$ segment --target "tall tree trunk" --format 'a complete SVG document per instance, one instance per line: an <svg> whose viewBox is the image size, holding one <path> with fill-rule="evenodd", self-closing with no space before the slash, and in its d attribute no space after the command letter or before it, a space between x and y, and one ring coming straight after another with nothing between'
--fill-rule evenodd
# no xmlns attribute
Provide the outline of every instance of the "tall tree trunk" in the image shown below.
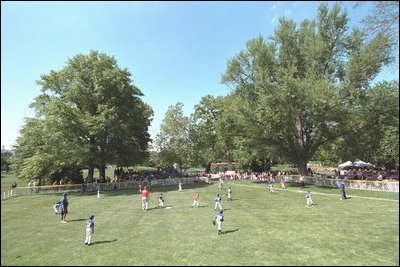
<svg viewBox="0 0 400 267"><path fill-rule="evenodd" d="M206 173L210 173L211 171L211 162L208 162L206 166L205 171Z"/></svg>
<svg viewBox="0 0 400 267"><path fill-rule="evenodd" d="M93 181L94 171L94 167L93 165L89 165L88 175L87 179L87 183L92 183Z"/></svg>
<svg viewBox="0 0 400 267"><path fill-rule="evenodd" d="M99 179L101 183L107 182L106 181L106 177L105 173L106 169L106 166L107 165L103 164L98 167L99 169Z"/></svg>
<svg viewBox="0 0 400 267"><path fill-rule="evenodd" d="M296 156L295 160L298 170L301 175L306 175L308 174L307 169L307 164L308 160L306 154L308 142L308 137L304 128L304 124L303 120L301 116L298 116L296 120L296 131L297 129L295 140L296 138Z"/></svg>
<svg viewBox="0 0 400 267"><path fill-rule="evenodd" d="M308 175L307 166L307 162L308 160L302 157L298 157L296 161L296 165L300 174L303 175Z"/></svg>

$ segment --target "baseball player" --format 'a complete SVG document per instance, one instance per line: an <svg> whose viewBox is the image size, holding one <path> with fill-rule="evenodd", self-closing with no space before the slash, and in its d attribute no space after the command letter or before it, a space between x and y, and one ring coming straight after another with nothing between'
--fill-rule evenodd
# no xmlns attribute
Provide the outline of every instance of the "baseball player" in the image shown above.
<svg viewBox="0 0 400 267"><path fill-rule="evenodd" d="M270 193L273 193L274 191L273 187L273 183L269 182L268 188Z"/></svg>
<svg viewBox="0 0 400 267"><path fill-rule="evenodd" d="M94 215L90 215L89 220L87 220L86 225L86 232L85 245L90 245L91 243L91 239L94 233L94 224L93 220L95 216Z"/></svg>
<svg viewBox="0 0 400 267"><path fill-rule="evenodd" d="M163 195L161 192L160 195L157 197L158 201L158 207L162 208L164 206L164 202Z"/></svg>
<svg viewBox="0 0 400 267"><path fill-rule="evenodd" d="M300 176L299 181L300 183L300 187L303 188L305 187L304 178L303 176Z"/></svg>
<svg viewBox="0 0 400 267"><path fill-rule="evenodd" d="M66 216L68 212L68 207L69 203L67 199L67 193L64 192L62 197L59 202L59 211L61 215L61 223L66 223Z"/></svg>
<svg viewBox="0 0 400 267"><path fill-rule="evenodd" d="M287 189L286 185L285 187L285 181L283 177L280 181L281 187L283 189Z"/></svg>
<svg viewBox="0 0 400 267"><path fill-rule="evenodd" d="M307 200L306 205L306 207L309 207L314 204L312 200L311 192L309 191L307 191L306 194L306 202Z"/></svg>
<svg viewBox="0 0 400 267"><path fill-rule="evenodd" d="M178 185L179 191L182 191L182 183L180 180Z"/></svg>
<svg viewBox="0 0 400 267"><path fill-rule="evenodd" d="M96 190L97 188L97 198L100 198L100 186L97 186Z"/></svg>
<svg viewBox="0 0 400 267"><path fill-rule="evenodd" d="M223 220L224 222L224 218L223 211L225 211L221 209L219 212L218 211L214 217L213 222L214 226L216 223L217 227L217 234L220 235L222 234L222 229L221 231L222 225Z"/></svg>
<svg viewBox="0 0 400 267"><path fill-rule="evenodd" d="M60 202L57 202L57 203L53 205L53 208L56 215L59 214L59 210Z"/></svg>
<svg viewBox="0 0 400 267"><path fill-rule="evenodd" d="M142 199L142 208L143 210L147 210L149 205L149 192L147 188L147 186L144 186L141 193Z"/></svg>
<svg viewBox="0 0 400 267"><path fill-rule="evenodd" d="M221 177L219 180L219 185L218 186L221 191L223 188L223 180Z"/></svg>
<svg viewBox="0 0 400 267"><path fill-rule="evenodd" d="M227 199L227 201L231 201L232 199L231 198L232 190L230 186L227 190L227 195L226 193Z"/></svg>
<svg viewBox="0 0 400 267"><path fill-rule="evenodd" d="M215 211L217 208L218 206L221 211L222 209L221 203L222 199L218 193L217 195L214 199L215 203L215 209L214 207Z"/></svg>
<svg viewBox="0 0 400 267"><path fill-rule="evenodd" d="M194 207L194 205L197 205L198 208L199 204L199 198L200 194L198 193L196 193L194 198L193 203L191 206Z"/></svg>
<svg viewBox="0 0 400 267"><path fill-rule="evenodd" d="M340 199L342 200L347 199L345 189L345 185L343 181L344 180L339 180L338 183L338 185L341 197Z"/></svg>

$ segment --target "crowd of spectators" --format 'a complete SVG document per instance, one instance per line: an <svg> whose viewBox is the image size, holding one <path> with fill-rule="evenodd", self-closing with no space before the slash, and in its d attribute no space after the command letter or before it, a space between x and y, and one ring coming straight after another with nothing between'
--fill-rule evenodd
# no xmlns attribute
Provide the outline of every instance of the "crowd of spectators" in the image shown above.
<svg viewBox="0 0 400 267"><path fill-rule="evenodd" d="M342 179L355 180L376 180L380 181L390 179L398 180L399 178L399 173L394 170L390 170L384 171L376 169L370 168L348 168L344 169L337 169L333 172L335 172L335 176Z"/></svg>
<svg viewBox="0 0 400 267"><path fill-rule="evenodd" d="M214 180L223 179L241 180L246 179L244 180L263 181L270 181L275 182L276 180L276 176L292 175L296 175L300 174L296 171L279 171L257 172L246 172L234 171L236 172L230 171L232 172L222 172L204 173L200 175L199 176L204 179Z"/></svg>
<svg viewBox="0 0 400 267"><path fill-rule="evenodd" d="M114 181L117 182L138 181L151 180L168 179L175 178L190 177L187 173L182 172L177 169L173 167L168 167L166 168L159 168L155 170L149 170L135 171L132 169L123 170L122 168L116 168L114 171Z"/></svg>

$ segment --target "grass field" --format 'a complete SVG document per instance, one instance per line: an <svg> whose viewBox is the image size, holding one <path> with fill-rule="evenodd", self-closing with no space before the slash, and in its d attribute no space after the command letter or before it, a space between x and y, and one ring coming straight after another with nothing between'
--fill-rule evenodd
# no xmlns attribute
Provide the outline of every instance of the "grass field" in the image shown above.
<svg viewBox="0 0 400 267"><path fill-rule="evenodd" d="M156 186L151 189L151 210L142 211L140 196L136 190L108 191L98 200L94 193L86 196L72 194L69 198L70 204L67 224L61 224L59 217L53 214L52 206L61 195L38 195L22 196L3 200L1 207L1 265L198 265L376 265L399 265L399 193L347 190L348 200L340 201L338 189L307 186L313 193L314 207L305 207L305 193L300 191L297 185L288 183L288 190L280 190L275 183L276 193L269 193L266 184L255 184L248 181L229 182L233 190L233 201L227 203L224 191L220 191L215 183L211 185L195 183L183 186L183 192L177 192L177 186ZM211 221L215 213L213 200L214 194L222 192L225 220L222 227L224 234L219 236ZM87 218L90 213L96 214L93 246L84 246L84 229ZM170 209L155 209L156 197L161 191L165 193L166 204ZM200 208L190 208L195 192L200 192Z"/></svg>

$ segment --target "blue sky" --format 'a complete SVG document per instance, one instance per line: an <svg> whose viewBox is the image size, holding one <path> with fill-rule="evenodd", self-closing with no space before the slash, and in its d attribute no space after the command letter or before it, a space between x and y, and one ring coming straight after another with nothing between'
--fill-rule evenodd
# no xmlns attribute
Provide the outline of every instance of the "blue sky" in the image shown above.
<svg viewBox="0 0 400 267"><path fill-rule="evenodd" d="M91 50L97 50L116 57L119 66L130 71L135 85L139 87L144 94L143 101L149 104L154 110L153 122L149 130L153 139L158 131L168 106L183 101L185 115L189 116L193 111L193 107L207 94L218 96L229 94L230 88L220 83L221 75L225 71L227 60L244 48L248 40L260 35L267 36L271 35L277 25L277 17L284 16L299 22L305 18L314 19L320 2L250 2L214 2L135 2L15 2L1 1L1 145L8 149L14 144L25 117L34 117L34 112L29 107L35 97L40 94L40 89L35 82L43 74L47 74L52 70L61 70L66 64L66 60L80 53L87 54ZM347 8L351 25L358 25L372 7L369 2L353 9L355 2L342 2L343 6ZM378 79L398 79L398 68L391 67L382 72Z"/></svg>

